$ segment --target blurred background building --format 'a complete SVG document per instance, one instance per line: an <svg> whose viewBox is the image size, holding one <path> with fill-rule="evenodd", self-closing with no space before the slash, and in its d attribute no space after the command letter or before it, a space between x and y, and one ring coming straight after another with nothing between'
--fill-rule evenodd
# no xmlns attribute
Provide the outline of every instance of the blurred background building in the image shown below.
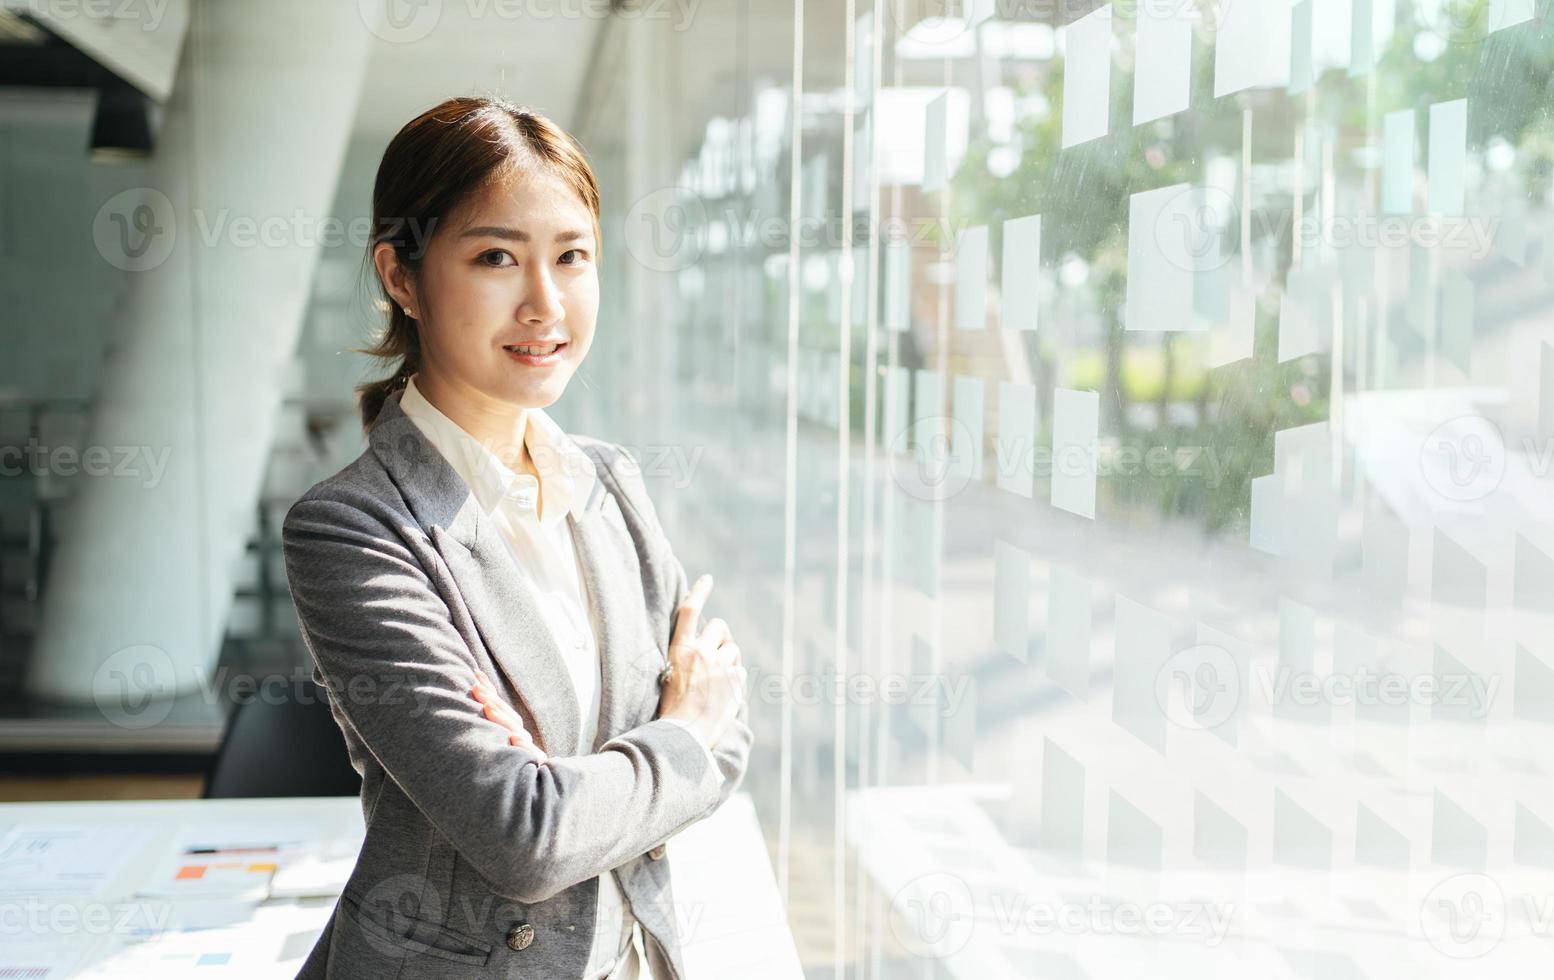
<svg viewBox="0 0 1554 980"><path fill-rule="evenodd" d="M0 751L8 794L199 793L235 709L260 690L293 691L307 670L280 562L279 524L292 500L364 449L351 387L384 371L356 353L379 321L366 254L371 185L384 144L403 123L449 95L495 93L545 112L583 143L604 191L603 302L593 352L552 415L565 427L632 447L685 567L717 575L714 599L749 663L757 751L746 783L809 976L1391 976L1548 975L1554 800L1546 742L1554 719L1554 35L1545 0L1323 0L667 2L0 1ZM1095 896L1164 925L1043 927L1030 908L1062 912ZM1492 943L1462 916L1498 912ZM1231 938L1199 930L1221 911Z"/></svg>

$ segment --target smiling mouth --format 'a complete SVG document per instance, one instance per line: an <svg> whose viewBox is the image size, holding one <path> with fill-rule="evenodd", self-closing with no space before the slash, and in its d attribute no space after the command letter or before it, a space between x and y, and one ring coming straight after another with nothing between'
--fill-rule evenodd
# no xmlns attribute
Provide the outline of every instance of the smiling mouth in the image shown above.
<svg viewBox="0 0 1554 980"><path fill-rule="evenodd" d="M550 344L534 345L504 345L504 350L517 355L542 357L551 355L564 348L567 345L563 342Z"/></svg>
<svg viewBox="0 0 1554 980"><path fill-rule="evenodd" d="M550 367L559 365L564 359L563 354L568 344L564 343L533 345L504 345L503 349L511 360L523 366L536 367Z"/></svg>

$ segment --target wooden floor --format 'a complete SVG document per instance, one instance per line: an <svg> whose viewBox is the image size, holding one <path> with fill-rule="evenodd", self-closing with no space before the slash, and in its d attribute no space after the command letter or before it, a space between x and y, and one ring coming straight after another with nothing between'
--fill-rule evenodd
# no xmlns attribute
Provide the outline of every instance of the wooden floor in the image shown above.
<svg viewBox="0 0 1554 980"><path fill-rule="evenodd" d="M202 795L204 779L203 775L105 775L101 776L81 775L46 776L47 775L0 775L0 802L22 802L110 800L195 799Z"/></svg>

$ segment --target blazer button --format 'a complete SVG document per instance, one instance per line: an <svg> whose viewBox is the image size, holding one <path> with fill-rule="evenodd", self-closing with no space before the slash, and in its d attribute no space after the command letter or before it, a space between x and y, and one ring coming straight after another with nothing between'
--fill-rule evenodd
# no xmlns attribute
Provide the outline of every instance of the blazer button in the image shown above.
<svg viewBox="0 0 1554 980"><path fill-rule="evenodd" d="M660 860L665 856L666 850L664 843L660 843L647 852L647 856L652 860Z"/></svg>
<svg viewBox="0 0 1554 980"><path fill-rule="evenodd" d="M511 950L522 951L531 945L535 937L535 929L531 924L521 923L511 928L506 937L506 943Z"/></svg>

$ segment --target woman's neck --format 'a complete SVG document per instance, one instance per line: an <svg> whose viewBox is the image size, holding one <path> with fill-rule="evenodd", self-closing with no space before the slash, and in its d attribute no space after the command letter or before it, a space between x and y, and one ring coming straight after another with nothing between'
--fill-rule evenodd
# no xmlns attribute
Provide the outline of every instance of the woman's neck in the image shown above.
<svg viewBox="0 0 1554 980"><path fill-rule="evenodd" d="M424 369L417 372L414 377L417 389L425 399L472 437L492 452L516 473L527 473L538 478L539 474L526 447L527 408L519 408L455 381L447 381Z"/></svg>

